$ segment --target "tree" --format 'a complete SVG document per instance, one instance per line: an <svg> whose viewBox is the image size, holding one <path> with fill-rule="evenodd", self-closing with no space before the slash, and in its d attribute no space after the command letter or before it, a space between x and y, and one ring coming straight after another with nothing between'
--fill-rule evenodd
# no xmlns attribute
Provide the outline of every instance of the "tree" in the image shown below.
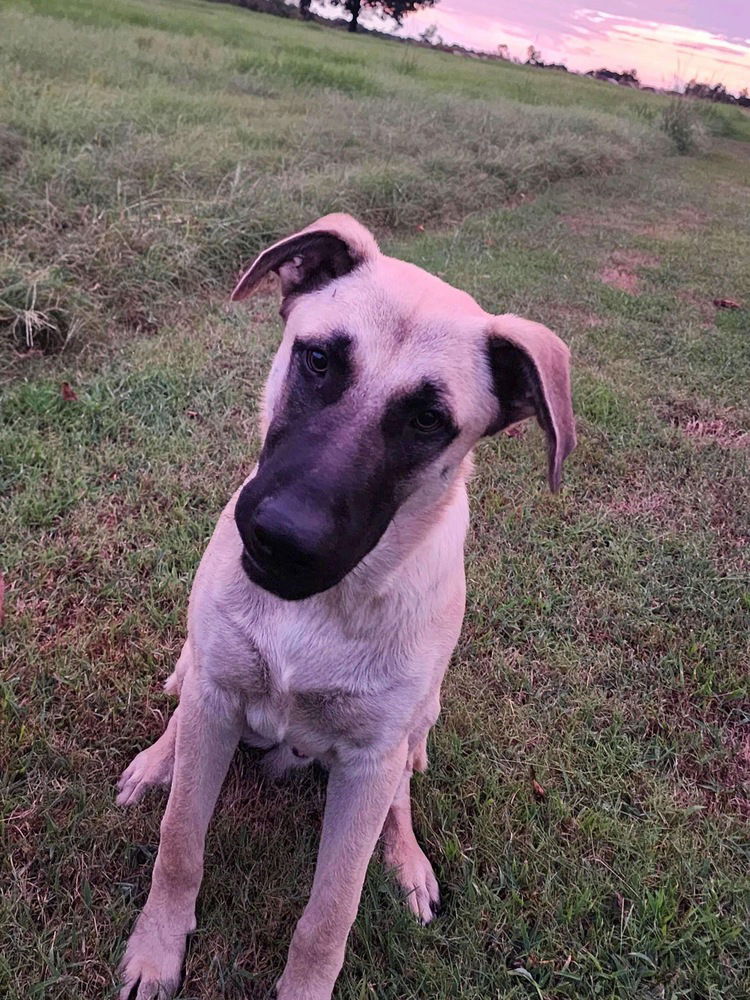
<svg viewBox="0 0 750 1000"><path fill-rule="evenodd" d="M426 44L433 46L437 46L442 45L442 39L438 32L438 25L433 23L424 30L419 36L420 40Z"/></svg>
<svg viewBox="0 0 750 1000"><path fill-rule="evenodd" d="M539 65L542 60L542 53L533 45L529 45L527 51L527 65Z"/></svg>
<svg viewBox="0 0 750 1000"><path fill-rule="evenodd" d="M311 8L311 0L299 0L299 8L302 19L310 19L311 15L310 6Z"/></svg>
<svg viewBox="0 0 750 1000"><path fill-rule="evenodd" d="M351 15L348 30L356 33L360 15L363 10L371 10L383 19L392 18L400 27L405 15L420 9L433 7L439 0L329 0L333 6L341 6Z"/></svg>

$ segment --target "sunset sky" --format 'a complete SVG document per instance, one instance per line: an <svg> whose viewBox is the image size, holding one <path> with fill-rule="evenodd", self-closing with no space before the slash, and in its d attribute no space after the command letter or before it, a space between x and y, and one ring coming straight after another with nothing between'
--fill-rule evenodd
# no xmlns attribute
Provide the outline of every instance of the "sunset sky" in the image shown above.
<svg viewBox="0 0 750 1000"><path fill-rule="evenodd" d="M734 93L750 85L750 0L592 0L597 5L589 8L574 0L543 0L522 4L515 0L440 0L435 8L408 16L401 34L417 35L432 23L446 42L456 42L475 49L495 50L500 43L508 44L511 54L525 59L527 46L533 42L546 61L564 62L570 69L582 71L602 67L620 71L636 68L642 82L654 86L671 87L695 77L706 82L722 81ZM378 24L377 19L364 19L365 23Z"/></svg>

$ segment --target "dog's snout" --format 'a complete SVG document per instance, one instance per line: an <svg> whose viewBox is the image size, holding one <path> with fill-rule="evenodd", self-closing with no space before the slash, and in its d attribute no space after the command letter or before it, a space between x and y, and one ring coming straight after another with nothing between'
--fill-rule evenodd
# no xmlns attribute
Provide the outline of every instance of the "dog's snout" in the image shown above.
<svg viewBox="0 0 750 1000"><path fill-rule="evenodd" d="M253 517L251 528L253 547L257 554L268 560L305 567L315 564L331 543L332 525L326 511L302 500L289 496L267 497L259 505Z"/></svg>

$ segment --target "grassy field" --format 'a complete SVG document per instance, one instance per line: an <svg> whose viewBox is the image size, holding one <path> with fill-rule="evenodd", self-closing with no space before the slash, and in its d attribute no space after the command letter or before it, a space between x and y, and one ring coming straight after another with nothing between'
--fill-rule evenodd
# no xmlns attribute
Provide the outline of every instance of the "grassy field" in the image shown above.
<svg viewBox="0 0 750 1000"><path fill-rule="evenodd" d="M350 210L374 226L384 248L445 276L494 311L513 310L551 325L572 345L579 442L559 497L546 494L538 431L482 443L472 490L474 517L468 553L469 609L431 744L431 770L415 782L415 825L444 889L445 911L428 929L413 925L377 862L372 862L337 999L744 1000L750 991L750 310L750 117L735 108L695 107L682 122L694 154L676 156L668 100L558 74L466 60L199 2L11 1L0 11L0 490L0 565L5 581L0 744L4 856L0 905L0 993L9 1000L91 1000L114 994L114 969L149 882L164 801L156 795L126 814L114 808L113 783L131 756L159 734L171 703L159 690L180 648L190 581L216 515L254 461L257 396L278 339L277 303L272 294L231 310L225 300L240 264L267 242L330 209ZM181 997L259 1000L269 995L311 882L325 790L320 774L267 786L248 752L237 755L209 835L205 879ZM746 308L716 310L714 298L738 299Z"/></svg>

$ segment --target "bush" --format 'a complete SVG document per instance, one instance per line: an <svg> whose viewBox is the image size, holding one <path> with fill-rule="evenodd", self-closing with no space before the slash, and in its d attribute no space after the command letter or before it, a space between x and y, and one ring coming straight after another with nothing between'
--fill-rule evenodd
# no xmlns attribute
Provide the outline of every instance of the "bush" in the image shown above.
<svg viewBox="0 0 750 1000"><path fill-rule="evenodd" d="M695 151L699 145L703 130L694 110L685 98L676 95L662 111L660 124L662 129L672 141L675 151L681 155L687 155Z"/></svg>

